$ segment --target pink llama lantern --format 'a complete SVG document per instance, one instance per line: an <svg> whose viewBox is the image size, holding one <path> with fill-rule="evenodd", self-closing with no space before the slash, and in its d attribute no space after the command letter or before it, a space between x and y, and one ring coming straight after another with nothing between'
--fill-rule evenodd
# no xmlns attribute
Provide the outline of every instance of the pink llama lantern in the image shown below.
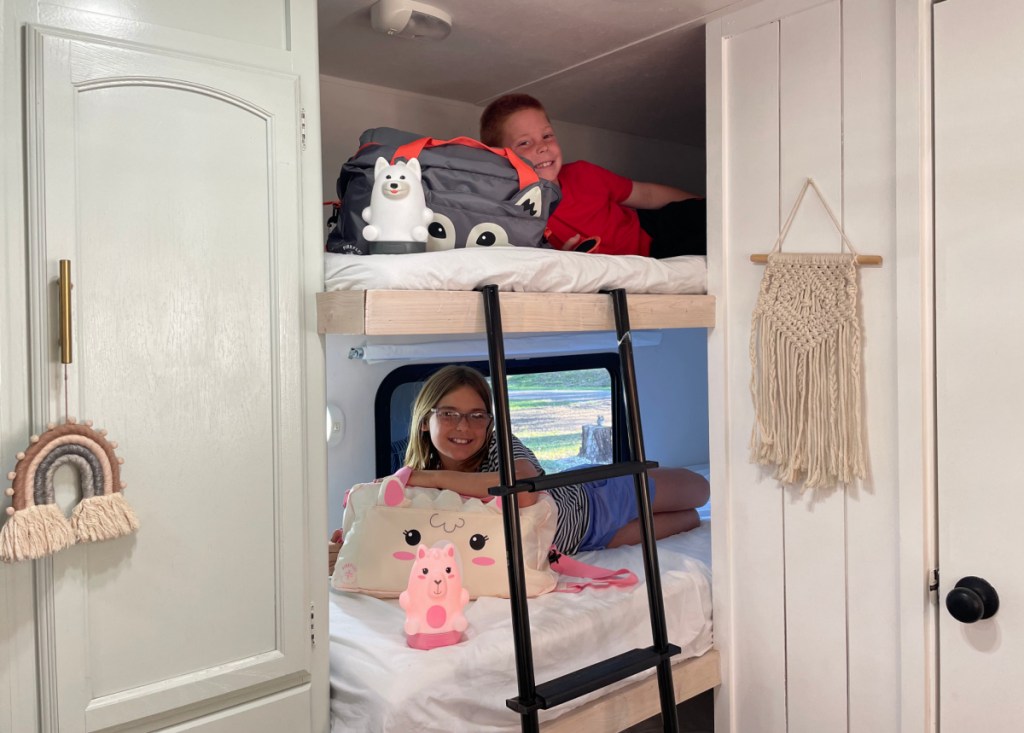
<svg viewBox="0 0 1024 733"><path fill-rule="evenodd" d="M406 590L399 595L399 604L406 613L404 629L409 647L426 650L458 643L462 638L462 633L469 624L462 611L469 601L469 592L462 586L458 555L455 546L448 541L430 549L421 543L418 547Z"/></svg>

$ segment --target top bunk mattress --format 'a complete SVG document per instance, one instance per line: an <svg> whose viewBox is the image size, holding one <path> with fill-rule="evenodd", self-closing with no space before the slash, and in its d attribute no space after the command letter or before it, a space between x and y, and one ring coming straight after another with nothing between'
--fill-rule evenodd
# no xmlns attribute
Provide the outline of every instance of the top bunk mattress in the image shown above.
<svg viewBox="0 0 1024 733"><path fill-rule="evenodd" d="M325 253L325 290L454 290L469 291L486 284L497 284L502 291L555 293L595 293L616 288L625 288L628 293L666 294L706 294L706 258L701 256L683 256L659 260L641 256L603 255L527 247L473 248L400 255L359 255Z"/></svg>

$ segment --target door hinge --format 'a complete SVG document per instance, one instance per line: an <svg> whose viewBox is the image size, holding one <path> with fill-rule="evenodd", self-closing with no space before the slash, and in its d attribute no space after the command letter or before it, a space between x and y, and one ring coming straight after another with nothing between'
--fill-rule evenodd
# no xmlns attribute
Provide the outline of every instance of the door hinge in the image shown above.
<svg viewBox="0 0 1024 733"><path fill-rule="evenodd" d="M305 151L307 147L306 116L306 112L304 108L300 108L300 136L301 150Z"/></svg>
<svg viewBox="0 0 1024 733"><path fill-rule="evenodd" d="M310 607L310 630L311 646L314 647L316 646L315 630L315 604L311 602Z"/></svg>
<svg viewBox="0 0 1024 733"><path fill-rule="evenodd" d="M939 568L931 569L928 590L932 592L937 592L939 588Z"/></svg>

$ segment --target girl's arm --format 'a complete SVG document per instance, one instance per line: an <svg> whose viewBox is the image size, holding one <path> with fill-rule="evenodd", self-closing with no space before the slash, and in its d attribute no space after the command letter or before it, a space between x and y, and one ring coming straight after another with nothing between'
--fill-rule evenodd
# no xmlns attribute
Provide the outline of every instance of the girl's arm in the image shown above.
<svg viewBox="0 0 1024 733"><path fill-rule="evenodd" d="M488 489L500 484L499 472L488 472L484 473L443 470L414 470L408 480L408 486L452 490L462 495L484 499L491 499ZM531 478L540 475L529 461L524 459L516 459L515 464L515 471L517 479ZM532 505L538 500L533 492L523 492L518 495L521 508Z"/></svg>
<svg viewBox="0 0 1024 733"><path fill-rule="evenodd" d="M622 202L624 205L639 209L657 209L661 208L669 203L699 197L695 195L674 187L656 183L634 181L630 196Z"/></svg>

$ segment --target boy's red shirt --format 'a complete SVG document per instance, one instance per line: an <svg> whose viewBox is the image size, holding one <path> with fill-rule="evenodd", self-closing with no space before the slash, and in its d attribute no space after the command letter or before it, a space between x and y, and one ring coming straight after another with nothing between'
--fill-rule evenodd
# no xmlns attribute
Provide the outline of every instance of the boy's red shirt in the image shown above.
<svg viewBox="0 0 1024 733"><path fill-rule="evenodd" d="M557 246L579 233L583 239L591 237L601 237L600 253L617 254L649 255L651 238L641 227L636 210L621 204L632 192L633 181L586 161L577 161L562 166L558 178L563 197L553 214L549 217L548 226L552 233L553 244Z"/></svg>

